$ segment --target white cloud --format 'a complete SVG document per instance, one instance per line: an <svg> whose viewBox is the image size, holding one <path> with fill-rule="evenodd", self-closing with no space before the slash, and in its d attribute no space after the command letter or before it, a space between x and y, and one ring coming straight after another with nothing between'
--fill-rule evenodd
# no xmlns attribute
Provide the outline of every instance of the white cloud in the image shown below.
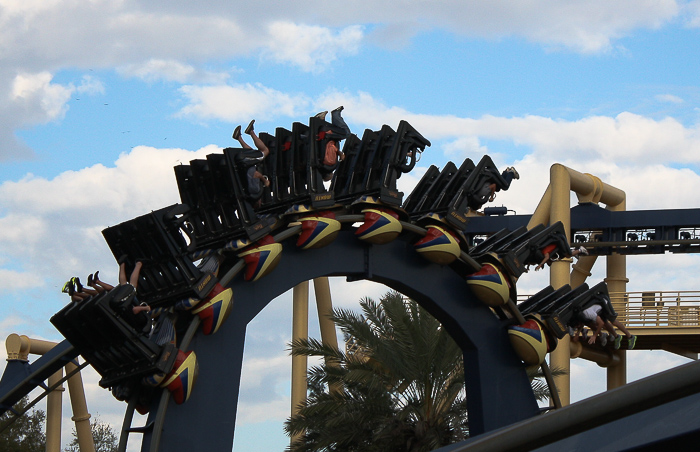
<svg viewBox="0 0 700 452"><path fill-rule="evenodd" d="M660 102L665 103L680 104L684 102L685 101L681 98L675 95L669 94L661 94L656 96L655 95L655 99Z"/></svg>
<svg viewBox="0 0 700 452"><path fill-rule="evenodd" d="M426 30L445 30L463 36L494 39L512 36L520 37L551 47L561 47L587 53L610 49L617 39L640 28L659 28L679 14L679 6L675 0L647 0L608 2L600 0L583 3L571 0L558 2L496 1L375 2L364 0L345 5L340 15L324 2L314 0L303 9L294 4L264 1L249 5L238 3L210 2L205 9L198 5L158 1L148 2L113 2L102 0L79 2L64 0L18 2L2 0L0 10L0 93L6 90L14 91L13 102L0 106L0 141L4 143L0 156L3 160L32 157L32 151L14 136L14 131L61 118L67 109L65 103L73 90L95 93L98 86L84 84L77 88L50 83L51 75L62 69L121 68L122 73L149 81L166 80L182 83L221 83L228 74L201 68L202 62L260 55L265 62L292 66L298 70L316 73L330 69L338 59L357 54L365 41L365 29L375 29L374 42L384 42L390 47ZM192 112L203 118L212 112ZM687 10L697 11L697 3L692 3Z"/></svg>
<svg viewBox="0 0 700 452"><path fill-rule="evenodd" d="M630 165L667 163L694 164L700 162L700 123L688 128L674 118L668 117L658 120L628 112L623 112L614 117L606 116L591 116L572 121L533 115L517 117L503 117L484 115L478 118L462 118L451 115L434 115L416 114L399 107L389 106L367 93L360 92L356 94L342 93L326 93L319 100L318 105L345 105L344 117L350 122L376 128L380 123L397 124L402 119L406 120L430 140L442 139L452 140L444 146L445 154L452 158L463 158L488 151L480 143L480 139L500 140L531 149L537 158L551 163L564 158L576 161L599 160L613 161L621 165Z"/></svg>
<svg viewBox="0 0 700 452"><path fill-rule="evenodd" d="M84 275L102 269L105 281L116 281L116 266L100 232L105 228L180 201L172 167L181 162L186 163L195 158L204 158L208 153L220 152L220 148L212 145L193 152L180 149L157 149L140 146L121 156L111 167L97 165L77 171L65 172L50 180L30 175L17 182L6 182L0 185L0 203L4 210L0 215L2 258L0 262L0 275L8 294L26 288L27 275L32 275L35 286L55 287L56 304L46 303L45 318L63 302L60 287L67 278L74 275ZM21 270L14 266L21 265Z"/></svg>
<svg viewBox="0 0 700 452"><path fill-rule="evenodd" d="M81 80L80 85L76 87L76 92L91 95L104 94L105 90L103 83L98 79L92 76L88 75L84 75Z"/></svg>
<svg viewBox="0 0 700 452"><path fill-rule="evenodd" d="M148 82L155 82L160 80L171 81L182 83L214 83L218 84L223 83L229 78L229 74L225 73L218 73L201 70L193 66L185 64L175 60L151 59L143 63L126 65L118 69L120 73L126 76L136 77Z"/></svg>
<svg viewBox="0 0 700 452"><path fill-rule="evenodd" d="M289 63L304 71L318 73L330 68L339 55L352 55L357 53L361 41L363 37L362 26L350 26L335 33L328 28L319 26L300 25L295 23L278 21L268 24L269 41L263 54L268 58L278 62Z"/></svg>
<svg viewBox="0 0 700 452"><path fill-rule="evenodd" d="M48 70L35 73L22 72L7 80L7 85L3 72L4 68L0 67L0 93L4 93L3 87L7 86L6 102L0 102L0 141L4 142L0 150L0 161L8 160L30 156L33 152L17 139L14 133L16 129L42 124L63 119L68 109L68 102L73 94L77 92L89 95L100 94L104 92L104 87L101 81L91 76L84 76L77 87L72 84L63 85L53 81L53 76Z"/></svg>
<svg viewBox="0 0 700 452"><path fill-rule="evenodd" d="M675 0L658 0L608 2L600 0L586 2L566 1L544 1L538 2L505 0L485 2L470 1L413 2L384 2L380 5L367 1L361 5L372 12L382 38L390 39L389 44L394 45L394 39L405 42L406 34L400 32L402 25L405 30L446 29L461 35L494 39L509 37L523 37L532 42L555 48L564 48L583 53L592 53L610 50L615 40L627 35L637 28L656 28L668 22L679 14L679 6ZM350 11L351 17L359 15L357 11Z"/></svg>
<svg viewBox="0 0 700 452"><path fill-rule="evenodd" d="M33 74L24 73L17 75L14 79L12 86L9 100L17 105L35 122L47 122L63 116L66 110L65 106L71 95L74 88L51 83L53 76L48 72L44 71L39 73Z"/></svg>
<svg viewBox="0 0 700 452"><path fill-rule="evenodd" d="M307 109L310 102L306 96L301 94L287 94L259 84L246 84L231 86L184 86L180 90L190 103L179 111L179 115L205 119L217 119L232 122L246 122L253 118L264 120L282 116L293 117L298 116Z"/></svg>
<svg viewBox="0 0 700 452"><path fill-rule="evenodd" d="M688 26L693 27L700 27L700 1L696 0L691 0L686 3L684 10L685 15Z"/></svg>

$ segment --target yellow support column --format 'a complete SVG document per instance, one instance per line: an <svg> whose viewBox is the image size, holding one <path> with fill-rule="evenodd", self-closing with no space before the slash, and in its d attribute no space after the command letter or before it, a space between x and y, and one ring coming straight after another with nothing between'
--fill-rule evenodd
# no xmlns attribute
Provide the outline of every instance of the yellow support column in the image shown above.
<svg viewBox="0 0 700 452"><path fill-rule="evenodd" d="M612 254L607 257L607 276L605 280L607 284L609 292L618 293L626 293L628 279L626 275L626 255ZM622 386L626 384L626 350L616 350L616 354L619 360L619 364L607 368L607 389L609 390ZM609 210L623 211L627 208L624 200ZM619 311L622 306L615 306L615 310ZM624 309L628 308L625 303Z"/></svg>
<svg viewBox="0 0 700 452"><path fill-rule="evenodd" d="M568 237L570 229L570 190L571 182L567 168L561 165L555 164L550 169L550 189L551 193L550 216L550 223L561 221ZM569 339L568 335L560 339L556 349L550 355L550 367L565 370L565 374L557 376L554 380L559 393L562 406L570 405L570 360ZM552 263L550 269L550 284L556 289L570 283L570 265L571 259L562 259Z"/></svg>
<svg viewBox="0 0 700 452"><path fill-rule="evenodd" d="M89 419L92 417L88 412L81 373L77 372L67 380L73 415L72 420L74 421L77 435L80 452L95 452L95 446ZM66 366L66 373L69 374L74 371L77 367L73 362L69 362Z"/></svg>
<svg viewBox="0 0 700 452"><path fill-rule="evenodd" d="M333 308L332 303L330 287L328 277L320 277L314 279L314 286L322 343L327 346L338 348L338 343L335 325L331 318ZM335 384L329 387L329 392L339 392L342 388ZM331 366L336 366L339 364L326 360L326 365Z"/></svg>
<svg viewBox="0 0 700 452"><path fill-rule="evenodd" d="M309 284L306 280L293 288L293 313L292 340L308 338L308 310ZM293 417L298 412L300 404L306 399L307 391L307 366L308 360L306 356L292 356L292 364L291 413ZM290 438L293 443L298 437L298 436Z"/></svg>
<svg viewBox="0 0 700 452"><path fill-rule="evenodd" d="M337 336L334 322L330 318L333 309L329 282L327 277L314 278L314 287L316 298L322 344L338 348Z"/></svg>
<svg viewBox="0 0 700 452"><path fill-rule="evenodd" d="M62 410L62 393L64 390L62 383L49 393L47 397L46 430L46 452L60 452L61 448L61 432ZM63 377L63 368L48 377L48 384L51 388L58 383Z"/></svg>

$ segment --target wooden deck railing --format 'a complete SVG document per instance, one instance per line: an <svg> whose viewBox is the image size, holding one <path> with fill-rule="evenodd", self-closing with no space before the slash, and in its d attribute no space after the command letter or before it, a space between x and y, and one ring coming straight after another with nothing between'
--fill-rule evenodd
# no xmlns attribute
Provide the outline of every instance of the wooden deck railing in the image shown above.
<svg viewBox="0 0 700 452"><path fill-rule="evenodd" d="M696 327L700 326L700 291L644 291L642 292L610 293L611 300L615 309L619 315L619 320L629 327L634 328L672 327L679 328Z"/></svg>

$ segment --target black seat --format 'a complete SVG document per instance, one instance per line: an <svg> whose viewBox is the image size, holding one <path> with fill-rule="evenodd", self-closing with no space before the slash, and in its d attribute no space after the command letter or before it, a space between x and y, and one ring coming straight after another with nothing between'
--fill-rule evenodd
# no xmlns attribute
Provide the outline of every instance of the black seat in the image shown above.
<svg viewBox="0 0 700 452"><path fill-rule="evenodd" d="M192 296L200 298L207 294L216 282L212 275L203 273L193 264L187 241L192 239L186 225L188 208L183 205L173 205L105 229L103 235L116 259L122 259L126 265L127 275L131 274L137 260L141 260L143 264L137 285L139 298L152 306L169 305L181 299Z"/></svg>
<svg viewBox="0 0 700 452"><path fill-rule="evenodd" d="M125 291L131 290L126 286L118 286L114 290L78 302L73 301L52 317L51 321L102 377L100 385L106 388L114 386L127 380L159 373L167 373L173 366L176 356L176 347L171 343L160 345L153 341L143 329L137 329L115 309L116 303L124 299Z"/></svg>

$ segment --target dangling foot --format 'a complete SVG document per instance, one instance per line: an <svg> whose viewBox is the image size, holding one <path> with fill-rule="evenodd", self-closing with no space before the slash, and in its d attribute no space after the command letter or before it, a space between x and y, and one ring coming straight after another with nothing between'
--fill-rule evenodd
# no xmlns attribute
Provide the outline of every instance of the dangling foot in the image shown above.
<svg viewBox="0 0 700 452"><path fill-rule="evenodd" d="M515 168L513 167L509 167L504 171L508 172L512 172L513 174L514 179L519 179L519 174Z"/></svg>
<svg viewBox="0 0 700 452"><path fill-rule="evenodd" d="M87 279L87 285L91 287L94 287L94 283L95 285L93 278L93 274L90 274Z"/></svg>
<svg viewBox="0 0 700 452"><path fill-rule="evenodd" d="M232 137L233 139L238 140L241 136L241 127L239 124L234 130Z"/></svg>
<svg viewBox="0 0 700 452"><path fill-rule="evenodd" d="M581 253L579 254L587 255L589 254L588 250L584 247L582 246L578 248L578 251Z"/></svg>
<svg viewBox="0 0 700 452"><path fill-rule="evenodd" d="M623 336L619 335L615 337L614 344L614 349L617 350L620 348L621 344L622 337Z"/></svg>
<svg viewBox="0 0 700 452"><path fill-rule="evenodd" d="M325 120L326 114L327 116L328 111L322 111L315 115L316 118L320 119Z"/></svg>
<svg viewBox="0 0 700 452"><path fill-rule="evenodd" d="M62 293L66 293L70 295L72 295L73 284L73 280L71 277L71 279L67 281L64 285L62 289Z"/></svg>
<svg viewBox="0 0 700 452"><path fill-rule="evenodd" d="M74 280L77 292L83 292L83 287L81 283L80 282L79 277L75 277Z"/></svg>
<svg viewBox="0 0 700 452"><path fill-rule="evenodd" d="M245 133L249 135L253 132L254 132L254 124L255 120L253 119L246 128L245 131Z"/></svg>
<svg viewBox="0 0 700 452"><path fill-rule="evenodd" d="M628 350L630 350L634 349L636 344L637 336L633 335L628 338Z"/></svg>
<svg viewBox="0 0 700 452"><path fill-rule="evenodd" d="M337 107L336 109L332 110L332 113L337 112L343 112L341 111L345 108L342 106Z"/></svg>

